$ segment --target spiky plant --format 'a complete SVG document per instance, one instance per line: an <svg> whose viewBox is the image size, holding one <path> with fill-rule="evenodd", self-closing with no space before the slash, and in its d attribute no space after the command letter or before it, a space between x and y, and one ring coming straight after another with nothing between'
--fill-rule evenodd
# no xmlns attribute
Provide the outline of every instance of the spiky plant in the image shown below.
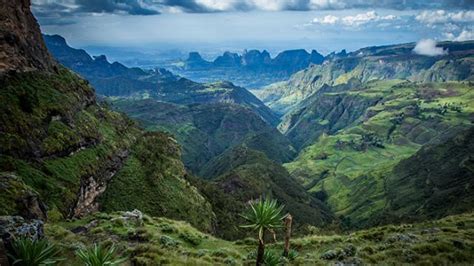
<svg viewBox="0 0 474 266"><path fill-rule="evenodd" d="M240 226L244 228L249 228L254 230L258 232L258 239L259 243L257 251L257 256L256 265L262 265L265 250L264 235L266 230L282 227L282 220L287 216L282 213L284 205L279 205L277 201L269 198L261 199L251 204L250 203L250 207L246 214L242 215L243 218L247 220L249 224Z"/></svg>
<svg viewBox="0 0 474 266"><path fill-rule="evenodd" d="M12 253L7 254L13 261L13 265L29 266L50 265L56 264L58 262L63 259L58 257L60 251L54 244L50 244L47 240L43 239L39 240L34 240L27 238L17 238L12 243Z"/></svg>
<svg viewBox="0 0 474 266"><path fill-rule="evenodd" d="M281 257L277 255L276 254L275 252L268 250L267 249L264 253L263 260L263 264L266 266L276 266L280 264L281 264Z"/></svg>
<svg viewBox="0 0 474 266"><path fill-rule="evenodd" d="M99 244L94 244L94 246L90 248L81 249L75 252L76 254L82 261L86 266L105 266L103 265L113 266L118 265L126 260L126 258L116 258L115 251L116 253L116 248L112 245L109 249L105 248Z"/></svg>
<svg viewBox="0 0 474 266"><path fill-rule="evenodd" d="M289 261L294 261L298 256L299 255L297 251L292 249L289 252L287 257Z"/></svg>

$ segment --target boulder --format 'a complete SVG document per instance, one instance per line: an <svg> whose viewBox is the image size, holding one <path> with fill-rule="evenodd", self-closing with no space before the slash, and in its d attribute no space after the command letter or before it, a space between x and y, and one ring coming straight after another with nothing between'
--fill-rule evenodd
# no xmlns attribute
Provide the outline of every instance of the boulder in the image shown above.
<svg viewBox="0 0 474 266"><path fill-rule="evenodd" d="M43 221L36 219L27 220L22 217L18 216L0 216L0 237L4 244L8 247L10 246L11 242L14 238L29 238L33 240L40 239L44 237L43 225L44 225Z"/></svg>

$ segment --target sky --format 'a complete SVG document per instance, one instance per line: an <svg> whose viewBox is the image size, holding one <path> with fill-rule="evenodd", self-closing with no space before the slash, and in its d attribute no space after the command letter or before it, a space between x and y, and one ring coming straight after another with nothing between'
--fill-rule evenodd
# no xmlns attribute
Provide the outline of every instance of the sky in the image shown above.
<svg viewBox="0 0 474 266"><path fill-rule="evenodd" d="M119 47L140 50L164 50L198 51L209 54L218 53L226 50L239 51L246 49L266 49L273 53L284 50L303 48L308 50L315 49L324 54L343 49L350 51L367 46L414 42L424 39L461 41L474 39L474 0L364 0L113 0L32 0L32 9L40 24L44 34L61 34L74 47Z"/></svg>

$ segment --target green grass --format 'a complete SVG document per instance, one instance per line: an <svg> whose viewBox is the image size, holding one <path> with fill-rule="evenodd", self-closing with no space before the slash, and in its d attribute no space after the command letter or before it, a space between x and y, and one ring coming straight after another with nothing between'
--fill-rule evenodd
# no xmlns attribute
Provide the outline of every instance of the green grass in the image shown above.
<svg viewBox="0 0 474 266"><path fill-rule="evenodd" d="M213 216L210 204L199 194L196 188L190 185L184 178L185 170L180 158L178 145L170 140L170 136L162 133L154 133L150 132L138 140L121 170L116 175L109 184L106 191L101 199L102 209L106 211L110 211L139 209L156 216L164 216L188 221L200 229L210 231L212 226Z"/></svg>
<svg viewBox="0 0 474 266"><path fill-rule="evenodd" d="M364 116L331 135L321 134L314 143L304 149L294 161L284 165L295 179L307 187L310 192L327 195L325 200L335 214L339 216L348 226L366 226L383 212L387 203L385 183L385 178L400 161L413 155L425 144L439 136L444 132L458 127L462 129L472 126L474 99L472 85L465 83L434 83L418 84L396 80L374 81L362 85L356 89L336 93L341 95L354 94L346 97L359 97L363 95L370 97L380 97L380 101L366 110ZM325 178L320 177L326 172Z"/></svg>
<svg viewBox="0 0 474 266"><path fill-rule="evenodd" d="M253 265L257 242L253 239L229 242L198 231L187 223L163 218L152 218L145 215L142 223L124 220L121 212L109 214L99 213L75 221L46 224L45 231L47 238L61 248L63 257L68 259L61 265L81 265L74 253L77 249L99 243L105 247L116 246L118 251L118 256L123 256L136 263L140 262L144 265L168 264L179 265L224 265L232 262L238 265ZM407 264L461 264L468 265L474 263L474 240L471 236L474 232L474 213L468 213L446 217L442 219L413 224L388 225L364 230L341 233L328 232L291 239L291 249L299 253L289 265L325 265L337 262L392 265ZM283 249L283 242L269 243L266 248L279 255ZM81 233L75 234L69 230L86 225L89 229ZM277 239L282 239L282 235L277 235Z"/></svg>
<svg viewBox="0 0 474 266"><path fill-rule="evenodd" d="M7 104L0 106L2 130L0 134L0 171L2 178L0 189L1 215L14 215L24 211L21 199L30 193L38 196L40 202L45 204L53 220L59 220L70 217L72 213L77 214L75 209L81 188L91 177L99 184L108 183L110 176L116 174L105 195L92 199L103 202L103 210L129 210L138 208L151 214L186 220L203 230L211 230L214 217L209 204L184 178L185 170L180 158L180 152L175 140L166 134L142 132L128 117L96 103L93 89L84 81L68 70L61 68L58 74L51 74L36 72L11 74L1 78L2 88L0 100Z"/></svg>
<svg viewBox="0 0 474 266"><path fill-rule="evenodd" d="M94 243L100 243L103 247L116 246L118 251L117 256L125 256L131 261L148 265L154 265L162 263L171 264L223 265L232 260L240 264L244 258L243 254L246 254L248 247L235 245L231 242L225 241L203 233L197 230L188 223L164 218L152 218L145 215L142 224L131 221L123 220L120 212L109 214L99 213L71 222L64 222L46 225L45 232L47 236L53 243L57 242L62 248L64 256L68 258L67 265L81 265L74 253L79 247L90 247ZM94 224L89 230L81 234L75 234L68 230L89 224Z"/></svg>

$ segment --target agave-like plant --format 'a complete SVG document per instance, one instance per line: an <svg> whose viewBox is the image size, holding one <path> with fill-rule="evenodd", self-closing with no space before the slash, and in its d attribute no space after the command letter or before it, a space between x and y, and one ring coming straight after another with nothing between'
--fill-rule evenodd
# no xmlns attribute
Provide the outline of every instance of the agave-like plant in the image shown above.
<svg viewBox="0 0 474 266"><path fill-rule="evenodd" d="M277 255L276 254L275 252L268 250L267 249L264 253L263 260L264 265L267 266L276 266L280 264L281 264L281 257Z"/></svg>
<svg viewBox="0 0 474 266"><path fill-rule="evenodd" d="M82 261L86 266L106 266L104 265L113 266L118 265L126 260L126 258L115 258L115 254L116 250L115 246L111 246L109 249L105 248L99 244L94 244L94 246L90 248L80 249L75 253Z"/></svg>
<svg viewBox="0 0 474 266"><path fill-rule="evenodd" d="M261 265L263 261L265 250L264 235L266 230L282 227L283 225L282 220L287 216L282 213L284 205L279 205L277 201L269 198L261 199L250 204L250 208L246 214L242 215L243 218L247 220L249 224L240 226L244 228L249 228L254 230L258 232L258 239L259 243L257 251L257 257L256 264Z"/></svg>
<svg viewBox="0 0 474 266"><path fill-rule="evenodd" d="M12 253L7 254L13 261L13 265L30 266L48 265L52 265L62 260L59 256L60 251L54 244L50 244L47 240L43 239L39 240L34 240L27 238L16 238L12 243Z"/></svg>

